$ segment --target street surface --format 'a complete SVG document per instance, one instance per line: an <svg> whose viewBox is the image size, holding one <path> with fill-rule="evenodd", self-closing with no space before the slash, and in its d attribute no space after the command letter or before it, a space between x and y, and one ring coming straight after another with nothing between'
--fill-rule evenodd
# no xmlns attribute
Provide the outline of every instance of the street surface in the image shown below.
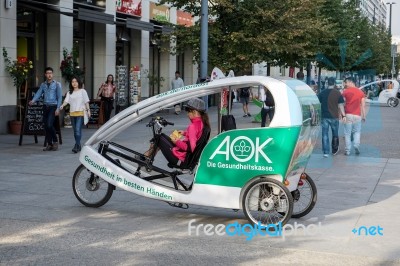
<svg viewBox="0 0 400 266"><path fill-rule="evenodd" d="M72 129L62 129L64 143L57 152L42 152L43 137L39 137L39 144L35 144L32 136L25 136L23 145L18 147L18 136L0 135L0 265L254 265L400 265L399 193L400 185L400 108L371 106L366 122L363 126L361 156L344 156L344 138L340 138L340 152L336 157L323 158L319 139L307 171L316 183L318 191L318 200L314 209L303 218L289 220L290 225L301 224L307 226L320 224L317 231L307 234L301 228L296 234L283 237L262 236L258 235L247 241L245 236L207 236L201 229L198 237L194 228L189 236L188 224L193 218L192 227L201 224L212 224L247 223L243 212L199 206L191 206L187 210L171 207L163 202L145 198L117 189L108 203L97 209L84 207L74 196L71 185L72 175L79 164L77 155L71 152L74 143ZM116 142L141 151L147 150L150 130L145 127L146 119L115 138ZM170 129L184 129L188 123L186 112L178 115L161 113L176 125ZM253 117L242 118L241 104L235 102L233 110L238 124L257 125L251 122ZM213 131L216 131L216 107L210 109ZM352 233L363 226L368 229L368 235ZM83 136L85 141L96 129L84 129ZM160 153L156 164L166 164ZM257 112L256 106L251 105L252 115Z"/></svg>

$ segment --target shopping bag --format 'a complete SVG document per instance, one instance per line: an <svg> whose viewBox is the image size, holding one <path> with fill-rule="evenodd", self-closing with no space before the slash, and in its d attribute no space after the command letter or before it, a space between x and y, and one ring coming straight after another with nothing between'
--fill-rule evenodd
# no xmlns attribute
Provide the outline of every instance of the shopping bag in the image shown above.
<svg viewBox="0 0 400 266"><path fill-rule="evenodd" d="M233 115L223 115L221 118L221 132L230 130L235 129L236 129L236 124L235 119Z"/></svg>
<svg viewBox="0 0 400 266"><path fill-rule="evenodd" d="M89 118L88 113L85 109L84 112L84 125L87 125L89 121Z"/></svg>

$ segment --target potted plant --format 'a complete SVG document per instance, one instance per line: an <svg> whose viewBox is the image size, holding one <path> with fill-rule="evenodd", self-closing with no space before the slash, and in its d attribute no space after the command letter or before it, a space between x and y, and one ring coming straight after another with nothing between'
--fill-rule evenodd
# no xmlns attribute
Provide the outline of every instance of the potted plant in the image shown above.
<svg viewBox="0 0 400 266"><path fill-rule="evenodd" d="M5 65L5 69L10 75L13 81L13 83L17 90L17 104L18 108L17 117L17 122L10 121L9 126L10 124L10 131L18 131L16 132L10 132L19 134L20 130L16 129L12 129L14 125L21 127L23 115L22 116L21 92L21 86L25 84L27 80L32 74L33 65L32 61L28 61L26 57L20 57L16 60L11 60L5 47L3 47L3 56Z"/></svg>
<svg viewBox="0 0 400 266"><path fill-rule="evenodd" d="M77 48L78 47L73 47L70 53L67 48L63 47L63 59L60 65L60 69L62 76L65 80L68 83L74 75L75 76L79 77L83 82L83 78L85 73L84 69L80 68L79 63L78 65L79 52Z"/></svg>

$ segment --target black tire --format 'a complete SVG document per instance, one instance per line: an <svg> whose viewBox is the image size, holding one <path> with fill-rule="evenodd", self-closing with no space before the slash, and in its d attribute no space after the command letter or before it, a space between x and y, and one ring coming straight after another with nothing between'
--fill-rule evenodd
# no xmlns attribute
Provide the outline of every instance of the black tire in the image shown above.
<svg viewBox="0 0 400 266"><path fill-rule="evenodd" d="M261 225L266 226L273 224L277 226L280 221L284 226L291 217L293 208L293 199L291 194L287 188L280 182L270 178L261 178L248 185L245 190L242 197L242 205L245 216L250 222L256 224L260 222ZM273 193L273 189L275 189L275 193Z"/></svg>
<svg viewBox="0 0 400 266"><path fill-rule="evenodd" d="M304 216L308 214L314 207L316 203L317 199L317 190L316 186L314 182L308 174L306 174L306 178L301 180L303 184L296 189L298 190L292 191L292 193L294 204L293 209L292 218L299 218Z"/></svg>
<svg viewBox="0 0 400 266"><path fill-rule="evenodd" d="M85 206L90 207L96 208L101 206L108 202L112 195L115 187L91 172L85 168L85 166L81 164L76 170L73 176L72 181L72 185L73 191L77 199Z"/></svg>
<svg viewBox="0 0 400 266"><path fill-rule="evenodd" d="M394 97L390 97L387 102L387 105L390 107L397 107L399 103L399 99L398 99Z"/></svg>

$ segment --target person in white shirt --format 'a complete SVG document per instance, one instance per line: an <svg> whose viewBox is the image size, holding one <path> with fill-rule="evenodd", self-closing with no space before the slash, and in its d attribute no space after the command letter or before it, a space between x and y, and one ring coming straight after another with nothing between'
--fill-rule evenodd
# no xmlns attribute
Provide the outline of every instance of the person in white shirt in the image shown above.
<svg viewBox="0 0 400 266"><path fill-rule="evenodd" d="M266 126L266 122L267 114L271 123L272 120L274 115L275 110L275 106L273 97L271 93L268 89L269 88L262 87L260 90L260 99L262 102L263 103L261 113L261 127L265 127Z"/></svg>
<svg viewBox="0 0 400 266"><path fill-rule="evenodd" d="M172 90L183 87L185 86L183 80L180 76L180 72L178 71L175 72L175 77L171 82L171 90ZM179 105L175 105L175 114L180 114L181 110L181 104L177 104Z"/></svg>
<svg viewBox="0 0 400 266"><path fill-rule="evenodd" d="M89 98L87 93L85 89L82 89L82 83L78 77L73 77L70 82L69 91L66 95L64 102L60 107L61 111L68 103L70 106L70 115L73 128L74 132L75 144L74 149L73 147L72 152L76 153L81 150L81 143L80 143L82 135L82 126L84 118L84 112L87 112L87 114L90 118Z"/></svg>
<svg viewBox="0 0 400 266"><path fill-rule="evenodd" d="M180 76L180 72L178 71L175 72L175 77L171 82L171 90L176 89L182 87L184 87L185 86L183 81L181 77Z"/></svg>

